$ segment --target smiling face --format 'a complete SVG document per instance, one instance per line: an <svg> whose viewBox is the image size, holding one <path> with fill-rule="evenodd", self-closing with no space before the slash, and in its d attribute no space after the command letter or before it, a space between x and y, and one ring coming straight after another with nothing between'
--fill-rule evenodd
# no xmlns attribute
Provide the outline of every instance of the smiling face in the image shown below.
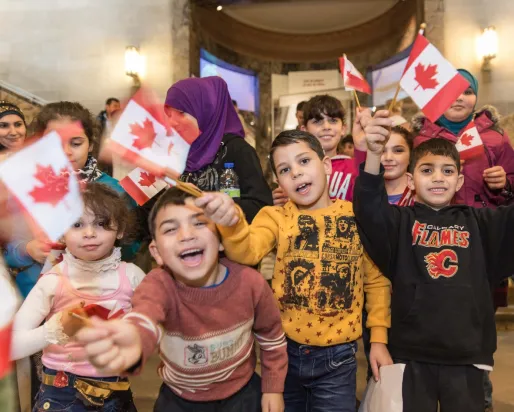
<svg viewBox="0 0 514 412"><path fill-rule="evenodd" d="M315 118L309 119L306 124L302 129L314 135L320 142L326 155L331 158L337 155L337 147L342 137L346 132L346 127L340 118L330 117L325 114L321 114L321 119Z"/></svg>
<svg viewBox="0 0 514 412"><path fill-rule="evenodd" d="M407 170L409 164L410 150L405 138L401 135L393 132L386 144L381 158L381 162L385 170L384 179L389 180L394 180L404 176Z"/></svg>
<svg viewBox="0 0 514 412"><path fill-rule="evenodd" d="M8 149L17 149L21 147L26 137L27 130L24 122L22 118L15 114L8 114L0 118L0 145L1 145Z"/></svg>
<svg viewBox="0 0 514 412"><path fill-rule="evenodd" d="M77 258L86 261L94 261L101 260L107 257L112 253L116 240L121 238L123 234L118 232L116 228L108 228L108 222L97 216L91 211L87 209L82 217L68 230L64 236L66 246L70 253Z"/></svg>
<svg viewBox="0 0 514 412"><path fill-rule="evenodd" d="M65 142L63 146L64 151L73 167L76 170L83 169L87 161L89 155L93 149L93 147L84 131L82 130L81 132L77 132L73 137ZM68 117L63 117L58 119L49 121L45 130L45 134L51 131L57 131L60 129L71 126L76 124L77 122Z"/></svg>
<svg viewBox="0 0 514 412"><path fill-rule="evenodd" d="M444 114L447 119L453 122L461 122L471 115L473 111L477 101L477 97L473 91L474 90L470 87L464 91L450 107Z"/></svg>
<svg viewBox="0 0 514 412"><path fill-rule="evenodd" d="M155 237L150 246L150 250L157 263L168 268L177 280L187 285L195 287L208 286L219 272L218 253L223 249L214 223L205 217L203 210L195 206L192 198L187 198L184 205L178 205L170 204L160 209L155 218Z"/></svg>
<svg viewBox="0 0 514 412"><path fill-rule="evenodd" d="M275 165L277 178L280 185L291 201L295 203L300 210L312 210L329 206L331 203L328 193L327 182L327 175L331 175L332 167L331 162L329 158L320 159L317 153L309 147L308 143L300 142L278 147L273 154L273 160Z"/></svg>
<svg viewBox="0 0 514 412"><path fill-rule="evenodd" d="M408 173L408 188L416 192L417 201L426 205L435 210L438 210L449 205L455 194L462 186L464 182L464 176L460 175L454 160L446 156L435 155L428 153L417 161L412 174Z"/></svg>

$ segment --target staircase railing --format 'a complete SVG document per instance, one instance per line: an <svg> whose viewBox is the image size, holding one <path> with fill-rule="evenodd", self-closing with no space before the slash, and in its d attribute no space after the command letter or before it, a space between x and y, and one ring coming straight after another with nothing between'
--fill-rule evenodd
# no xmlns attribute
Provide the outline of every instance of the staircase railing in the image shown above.
<svg viewBox="0 0 514 412"><path fill-rule="evenodd" d="M45 105L49 102L25 90L11 84L0 79L0 89L2 89L17 96L21 99L27 101L27 102L40 107Z"/></svg>

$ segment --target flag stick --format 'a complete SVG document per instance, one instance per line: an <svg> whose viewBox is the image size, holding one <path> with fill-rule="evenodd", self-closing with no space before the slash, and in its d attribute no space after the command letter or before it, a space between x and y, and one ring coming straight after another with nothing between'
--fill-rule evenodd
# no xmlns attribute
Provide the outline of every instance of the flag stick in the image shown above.
<svg viewBox="0 0 514 412"><path fill-rule="evenodd" d="M397 86L395 94L388 108L389 112L391 112L395 105L397 100L398 95L400 91L401 87L399 82ZM419 34L423 34L426 28L426 23L422 23L420 26Z"/></svg>
<svg viewBox="0 0 514 412"><path fill-rule="evenodd" d="M185 183L180 181L177 173L167 167L164 171L165 178L164 179L169 185L175 186L179 189L189 194L194 197L201 197L203 194L203 192L195 186L191 184Z"/></svg>
<svg viewBox="0 0 514 412"><path fill-rule="evenodd" d="M68 312L70 316L80 320L87 326L91 326L92 325L90 319L84 316L79 315L76 313L72 311Z"/></svg>
<svg viewBox="0 0 514 412"><path fill-rule="evenodd" d="M353 89L353 94L355 98L358 108L360 109L361 107L359 99L355 89Z"/></svg>

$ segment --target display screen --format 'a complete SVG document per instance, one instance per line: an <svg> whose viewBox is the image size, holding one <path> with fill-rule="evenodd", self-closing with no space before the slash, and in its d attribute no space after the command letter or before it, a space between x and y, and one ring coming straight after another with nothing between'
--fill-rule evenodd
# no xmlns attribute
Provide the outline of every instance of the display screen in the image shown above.
<svg viewBox="0 0 514 412"><path fill-rule="evenodd" d="M238 108L243 111L258 112L258 98L259 94L257 77L254 72L229 64L219 59L202 49L200 57L200 77L219 76L226 81L232 99L237 101Z"/></svg>

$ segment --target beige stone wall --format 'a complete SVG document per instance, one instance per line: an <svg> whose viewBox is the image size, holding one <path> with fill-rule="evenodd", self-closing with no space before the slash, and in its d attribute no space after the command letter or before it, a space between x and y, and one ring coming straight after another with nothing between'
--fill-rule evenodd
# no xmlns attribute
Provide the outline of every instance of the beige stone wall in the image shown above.
<svg viewBox="0 0 514 412"><path fill-rule="evenodd" d="M39 112L40 108L37 104L34 104L26 99L0 87L0 101L3 100L17 105L22 111L25 117L25 118L27 124L28 126Z"/></svg>
<svg viewBox="0 0 514 412"><path fill-rule="evenodd" d="M2 8L5 13L2 23L3 38L0 44L0 78L47 100L78 100L96 113L102 108L106 98L112 96L127 98L131 92L132 80L124 74L124 52L127 45L138 45L146 59L147 68L146 77L148 84L163 97L173 81L189 76L189 4L187 0L33 0L3 0Z"/></svg>
<svg viewBox="0 0 514 412"><path fill-rule="evenodd" d="M514 41L514 26L511 21L514 14L514 0L425 0L433 5L440 2L444 15L443 29L444 37L444 49L446 57L457 67L462 67L468 69L476 75L480 82L479 99L479 105L486 104L491 104L497 107L503 116L514 112ZM488 73L482 73L476 51L476 40L482 28L492 25L496 27L499 37L499 56L492 61L492 71ZM430 14L428 20L430 24Z"/></svg>

